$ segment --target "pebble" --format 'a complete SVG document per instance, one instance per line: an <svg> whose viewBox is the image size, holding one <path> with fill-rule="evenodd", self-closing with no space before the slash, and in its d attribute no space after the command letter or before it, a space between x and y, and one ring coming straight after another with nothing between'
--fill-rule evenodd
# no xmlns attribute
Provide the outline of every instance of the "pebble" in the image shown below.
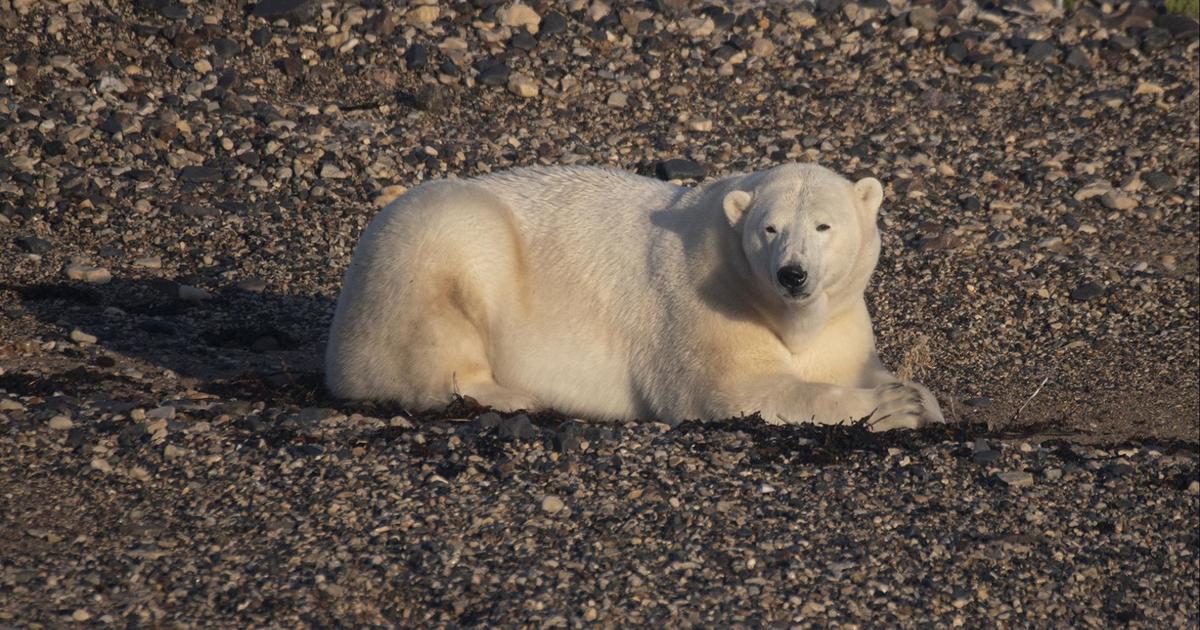
<svg viewBox="0 0 1200 630"><path fill-rule="evenodd" d="M85 609L80 608L74 610L71 616L74 621L79 622L84 622L89 621L93 616Z"/></svg>
<svg viewBox="0 0 1200 630"><path fill-rule="evenodd" d="M707 174L705 167L694 161L680 158L674 158L657 163L655 170L656 175L659 179L666 180L689 179L703 179Z"/></svg>
<svg viewBox="0 0 1200 630"><path fill-rule="evenodd" d="M1058 48L1052 43L1045 41L1039 41L1032 44L1027 50L1025 54L1028 61L1036 63L1056 59L1059 53Z"/></svg>
<svg viewBox="0 0 1200 630"><path fill-rule="evenodd" d="M204 289L188 285L181 284L178 288L178 297L182 300L196 302L207 300L213 297L211 293Z"/></svg>
<svg viewBox="0 0 1200 630"><path fill-rule="evenodd" d="M623 108L627 106L628 102L628 96L624 93L620 91L613 91L608 97L606 101L608 106L616 108Z"/></svg>
<svg viewBox="0 0 1200 630"><path fill-rule="evenodd" d="M96 458L90 461L90 467L104 473L108 473L112 472L112 467L106 459L102 458Z"/></svg>
<svg viewBox="0 0 1200 630"><path fill-rule="evenodd" d="M219 181L223 178L221 171L216 168L203 166L191 165L183 168L179 173L179 180L194 183L211 183Z"/></svg>
<svg viewBox="0 0 1200 630"><path fill-rule="evenodd" d="M241 280L237 282L236 287L243 291L254 293L263 293L266 289L266 282L259 278L252 278L254 277Z"/></svg>
<svg viewBox="0 0 1200 630"><path fill-rule="evenodd" d="M544 16L541 20L539 33L543 38L564 32L567 27L566 19L562 14L556 11L551 11Z"/></svg>
<svg viewBox="0 0 1200 630"><path fill-rule="evenodd" d="M768 57L774 53L776 49L776 45L771 40L761 37L755 39L751 46L751 53L756 56L761 58Z"/></svg>
<svg viewBox="0 0 1200 630"><path fill-rule="evenodd" d="M564 502L559 497L552 495L547 495L542 500L541 505L541 509L548 514L556 514L561 511L566 507Z"/></svg>
<svg viewBox="0 0 1200 630"><path fill-rule="evenodd" d="M411 24L419 26L425 26L430 24L437 20L440 15L440 7L429 5L417 7L409 11L406 15L407 21Z"/></svg>
<svg viewBox="0 0 1200 630"><path fill-rule="evenodd" d="M16 246L21 249L30 254L43 255L49 253L53 248L52 244L47 240L34 236L23 236L13 239Z"/></svg>
<svg viewBox="0 0 1200 630"><path fill-rule="evenodd" d="M64 431L69 430L74 427L74 423L70 417L63 415L56 415L49 419L48 425L51 430L60 431Z"/></svg>
<svg viewBox="0 0 1200 630"><path fill-rule="evenodd" d="M1071 300L1079 302L1091 300L1104 294L1105 288L1099 284L1089 281L1079 285L1071 291L1069 296Z"/></svg>
<svg viewBox="0 0 1200 630"><path fill-rule="evenodd" d="M997 473L996 477L1001 481L1011 487L1028 487L1034 485L1034 479L1032 474L1024 471L1006 471Z"/></svg>
<svg viewBox="0 0 1200 630"><path fill-rule="evenodd" d="M112 275L107 269L82 263L74 263L67 266L66 271L67 277L73 280L81 281L93 284L108 284L112 279Z"/></svg>
<svg viewBox="0 0 1200 630"><path fill-rule="evenodd" d="M537 437L539 433L538 429L531 422L530 418L525 414L521 414L504 420L498 425L498 435L503 438L511 440L529 440Z"/></svg>
<svg viewBox="0 0 1200 630"><path fill-rule="evenodd" d="M508 84L509 91L518 96L524 98L531 98L536 97L539 93L539 87L537 82L528 76L520 73L511 75Z"/></svg>
<svg viewBox="0 0 1200 630"><path fill-rule="evenodd" d="M70 340L80 344L94 344L98 341L97 337L76 328L70 332L69 336Z"/></svg>
<svg viewBox="0 0 1200 630"><path fill-rule="evenodd" d="M310 21L320 13L321 5L321 0L259 0L254 6L251 15L270 21L282 19L286 20L293 25L298 25Z"/></svg>
<svg viewBox="0 0 1200 630"><path fill-rule="evenodd" d="M1105 207L1112 209L1125 211L1134 209L1138 206L1138 202L1130 196L1120 194L1114 191L1108 191L1101 196L1101 201Z"/></svg>
<svg viewBox="0 0 1200 630"><path fill-rule="evenodd" d="M530 33L536 33L541 22L541 18L537 12L527 5L518 2L503 8L497 12L497 16L503 25L511 27L526 27Z"/></svg>
<svg viewBox="0 0 1200 630"><path fill-rule="evenodd" d="M1169 192L1175 189L1177 185L1176 178L1162 171L1149 171L1141 174L1141 180L1154 189L1161 192Z"/></svg>
<svg viewBox="0 0 1200 630"><path fill-rule="evenodd" d="M161 257L155 256L151 256L149 257L143 257L135 259L132 264L135 268L156 269L162 269L162 261Z"/></svg>
<svg viewBox="0 0 1200 630"><path fill-rule="evenodd" d="M175 418L176 413L176 409L174 406L167 405L163 406L160 406L145 412L145 418L151 420L171 420Z"/></svg>
<svg viewBox="0 0 1200 630"><path fill-rule="evenodd" d="M507 85L510 72L509 67L503 63L493 63L487 65L480 70L477 79L480 84L491 86L503 86Z"/></svg>
<svg viewBox="0 0 1200 630"><path fill-rule="evenodd" d="M938 21L938 15L936 9L930 6L917 6L910 10L908 17L909 24L914 27L923 32L931 32L936 28Z"/></svg>

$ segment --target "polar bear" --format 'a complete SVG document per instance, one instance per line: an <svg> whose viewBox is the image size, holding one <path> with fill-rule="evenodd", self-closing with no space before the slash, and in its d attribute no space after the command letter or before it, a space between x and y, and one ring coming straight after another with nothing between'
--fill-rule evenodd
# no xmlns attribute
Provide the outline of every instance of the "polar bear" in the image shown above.
<svg viewBox="0 0 1200 630"><path fill-rule="evenodd" d="M524 168L476 178L425 183L391 202L369 225L356 248L335 310L326 357L326 385L339 398L393 400L412 410L439 409L459 394L499 410L551 409L592 419L655 419L671 423L692 419L721 419L756 413L772 423L838 423L865 419L873 429L912 428L943 420L935 397L922 385L899 381L878 359L864 292L881 250L876 218L882 199L882 185L871 177L853 183L816 164L789 164L688 188L607 168L587 167Z"/></svg>

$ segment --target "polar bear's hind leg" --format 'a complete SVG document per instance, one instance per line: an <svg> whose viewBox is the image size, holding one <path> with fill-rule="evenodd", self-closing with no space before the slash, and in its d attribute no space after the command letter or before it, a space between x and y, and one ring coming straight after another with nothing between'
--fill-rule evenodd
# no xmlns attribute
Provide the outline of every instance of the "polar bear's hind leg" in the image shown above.
<svg viewBox="0 0 1200 630"><path fill-rule="evenodd" d="M511 300L520 284L521 262L520 245L505 204L479 187L458 184L435 186L400 197L374 232L367 249L354 255L363 265L350 271L333 328L327 374L333 393L346 397L396 401L413 409L441 409L457 395L468 396L483 405L506 411L538 408L533 396L496 383L488 353L491 316L497 307L511 310L512 304L496 304L500 300Z"/></svg>

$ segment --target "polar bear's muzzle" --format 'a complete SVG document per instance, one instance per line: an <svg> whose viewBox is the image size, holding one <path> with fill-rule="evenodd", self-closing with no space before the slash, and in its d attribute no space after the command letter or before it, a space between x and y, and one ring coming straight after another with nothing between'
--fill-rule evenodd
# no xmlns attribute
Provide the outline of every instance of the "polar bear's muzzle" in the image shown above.
<svg viewBox="0 0 1200 630"><path fill-rule="evenodd" d="M797 298L806 297L810 291L807 290L808 280L808 274L800 265L787 265L782 267L777 271L776 278L782 288L787 291L790 297Z"/></svg>

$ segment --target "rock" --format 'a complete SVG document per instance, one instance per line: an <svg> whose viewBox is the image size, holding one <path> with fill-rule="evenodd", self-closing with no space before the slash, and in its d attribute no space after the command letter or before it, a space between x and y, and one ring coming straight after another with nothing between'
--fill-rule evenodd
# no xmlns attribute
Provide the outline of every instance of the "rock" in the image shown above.
<svg viewBox="0 0 1200 630"><path fill-rule="evenodd" d="M972 460L978 464L990 464L996 462L1001 458L1002 454L1000 451L992 449L984 449L972 453Z"/></svg>
<svg viewBox="0 0 1200 630"><path fill-rule="evenodd" d="M176 415L176 410L175 406L165 405L150 410L145 413L145 418L148 420L173 420Z"/></svg>
<svg viewBox="0 0 1200 630"><path fill-rule="evenodd" d="M211 217L219 215L219 211L216 207L181 203L177 203L170 206L173 213L191 217L200 218Z"/></svg>
<svg viewBox="0 0 1200 630"><path fill-rule="evenodd" d="M427 112L436 113L442 112L446 110L449 104L449 96L445 88L436 84L426 84L421 87L413 97L413 104L416 109Z"/></svg>
<svg viewBox="0 0 1200 630"><path fill-rule="evenodd" d="M496 412L489 412L479 415L476 420L481 428L489 428L498 427L503 422L503 418Z"/></svg>
<svg viewBox="0 0 1200 630"><path fill-rule="evenodd" d="M322 179L342 179L346 178L350 175L344 171L336 164L332 162L325 162L320 166L319 175Z"/></svg>
<svg viewBox="0 0 1200 630"><path fill-rule="evenodd" d="M751 46L751 53L758 57L767 57L774 53L776 48L775 44L771 40L761 37L755 39Z"/></svg>
<svg viewBox="0 0 1200 630"><path fill-rule="evenodd" d="M1088 301L1104 294L1105 288L1097 283L1089 281L1081 284L1071 291L1069 296L1072 301Z"/></svg>
<svg viewBox="0 0 1200 630"><path fill-rule="evenodd" d="M1026 59L1031 62L1056 61L1059 51L1057 47L1051 43L1046 41L1039 41L1033 43L1026 51Z"/></svg>
<svg viewBox="0 0 1200 630"><path fill-rule="evenodd" d="M703 132L710 132L713 128L713 124L711 120L700 118L689 119L687 123L687 127L690 131Z"/></svg>
<svg viewBox="0 0 1200 630"><path fill-rule="evenodd" d="M1177 182L1176 178L1162 171L1149 171L1141 174L1141 179L1152 188L1161 192L1171 192L1176 188Z"/></svg>
<svg viewBox="0 0 1200 630"><path fill-rule="evenodd" d="M538 429L532 425L529 417L525 414L521 414L505 420L498 426L498 433L500 437L511 440L529 440L537 437L538 433Z"/></svg>
<svg viewBox="0 0 1200 630"><path fill-rule="evenodd" d="M263 293L266 288L266 282L259 278L252 278L254 277L241 280L237 282L236 287L240 290L253 293Z"/></svg>
<svg viewBox="0 0 1200 630"><path fill-rule="evenodd" d="M77 609L73 611L71 616L74 621L79 622L86 622L92 618L91 614L85 609Z"/></svg>
<svg viewBox="0 0 1200 630"><path fill-rule="evenodd" d="M412 44L405 52L404 57L407 68L411 70L417 70L425 67L428 62L428 52L426 46L419 44Z"/></svg>
<svg viewBox="0 0 1200 630"><path fill-rule="evenodd" d="M626 107L628 103L628 99L627 95L620 91L614 91L609 96L606 102L608 106L616 108L622 108Z"/></svg>
<svg viewBox="0 0 1200 630"><path fill-rule="evenodd" d="M212 294L201 288L193 286L180 284L178 288L178 298L185 301L197 302L207 300L212 298Z"/></svg>
<svg viewBox="0 0 1200 630"><path fill-rule="evenodd" d="M170 460L174 460L186 455L187 451L184 449L168 443L164 448L163 454L165 459Z"/></svg>
<svg viewBox="0 0 1200 630"><path fill-rule="evenodd" d="M431 24L439 18L440 14L440 10L438 6L427 5L414 8L406 14L407 22L416 26L423 26Z"/></svg>
<svg viewBox="0 0 1200 630"><path fill-rule="evenodd" d="M564 502L559 497L552 495L547 495L542 500L541 505L541 509L548 514L556 514L561 511L566 507Z"/></svg>
<svg viewBox="0 0 1200 630"><path fill-rule="evenodd" d="M132 118L129 114L118 112L113 112L96 128L111 135L114 135L128 131L133 128L133 122Z"/></svg>
<svg viewBox="0 0 1200 630"><path fill-rule="evenodd" d="M151 256L149 257L143 257L135 259L132 263L132 266L136 268L155 269L162 269L162 262L161 257L155 256Z"/></svg>
<svg viewBox="0 0 1200 630"><path fill-rule="evenodd" d="M511 76L508 83L508 87L509 91L518 96L524 98L531 98L536 97L539 93L539 87L537 82L528 76L523 74L518 73Z"/></svg>
<svg viewBox="0 0 1200 630"><path fill-rule="evenodd" d="M103 473L108 473L112 472L112 467L106 459L102 458L94 458L90 463L91 468L92 468Z"/></svg>
<svg viewBox="0 0 1200 630"><path fill-rule="evenodd" d="M707 37L713 33L715 29L715 24L713 20L706 17L702 18L696 17L683 19L680 23L681 28L693 38L703 38Z"/></svg>
<svg viewBox="0 0 1200 630"><path fill-rule="evenodd" d="M211 183L223 180L223 176L220 170L216 168L193 165L183 167L179 174L179 179L182 181L196 183Z"/></svg>
<svg viewBox="0 0 1200 630"><path fill-rule="evenodd" d="M680 158L675 158L659 162L655 168L656 177L663 180L688 179L703 179L707 174L705 167L693 161Z"/></svg>
<svg viewBox="0 0 1200 630"><path fill-rule="evenodd" d="M1112 191L1112 185L1106 181L1098 180L1089 183L1074 193L1073 198L1077 201L1085 201L1090 198L1100 196Z"/></svg>
<svg viewBox="0 0 1200 630"><path fill-rule="evenodd" d="M1138 206L1138 202L1133 198L1129 196L1120 194L1115 191L1108 191L1101 196L1101 201L1105 207L1112 209L1125 211L1134 209Z"/></svg>
<svg viewBox="0 0 1200 630"><path fill-rule="evenodd" d="M513 47L524 51L531 51L536 48L538 44L538 40L528 33L523 30L512 37L510 42Z"/></svg>
<svg viewBox="0 0 1200 630"><path fill-rule="evenodd" d="M1047 469L1043 471L1043 474L1047 480L1052 481L1056 481L1062 478L1063 472L1061 468L1053 467Z"/></svg>
<svg viewBox="0 0 1200 630"><path fill-rule="evenodd" d="M520 2L517 2L501 9L497 12L497 16L503 25L511 27L526 27L529 32L537 34L541 19L538 13L528 6Z"/></svg>
<svg viewBox="0 0 1200 630"><path fill-rule="evenodd" d="M1170 31L1160 27L1152 27L1143 31L1141 36L1143 49L1148 52L1162 49L1167 47L1171 44L1172 38Z"/></svg>
<svg viewBox="0 0 1200 630"><path fill-rule="evenodd" d="M67 431L74 427L74 423L68 416L62 415L56 415L49 419L48 426L51 430L60 431Z"/></svg>
<svg viewBox="0 0 1200 630"><path fill-rule="evenodd" d="M66 275L73 280L82 281L93 284L106 284L112 280L112 274L106 269L82 263L74 263L67 266L66 271Z"/></svg>
<svg viewBox="0 0 1200 630"><path fill-rule="evenodd" d="M294 26L310 21L320 13L321 0L260 0L253 8L251 15L270 21L284 19Z"/></svg>
<svg viewBox="0 0 1200 630"><path fill-rule="evenodd" d="M1091 69L1090 61L1085 51L1081 47L1077 46L1071 49L1065 61L1067 66L1086 71Z"/></svg>
<svg viewBox="0 0 1200 630"><path fill-rule="evenodd" d="M14 242L17 247L28 253L40 255L48 253L52 250L52 244L47 240L34 236L21 236L14 239Z"/></svg>
<svg viewBox="0 0 1200 630"><path fill-rule="evenodd" d="M71 331L69 335L70 340L80 344L95 344L98 340L96 336L87 333L77 328Z"/></svg>
<svg viewBox="0 0 1200 630"><path fill-rule="evenodd" d="M923 32L931 32L936 29L938 22L938 15L936 9L930 6L918 6L909 11L908 18L909 25Z"/></svg>
<svg viewBox="0 0 1200 630"><path fill-rule="evenodd" d="M510 71L508 66L500 61L494 63L490 63L480 69L477 80L481 84L491 86L505 86L508 82Z"/></svg>
<svg viewBox="0 0 1200 630"><path fill-rule="evenodd" d="M24 405L17 401L9 398L0 398L0 411L22 411L26 409Z"/></svg>
<svg viewBox="0 0 1200 630"><path fill-rule="evenodd" d="M560 13L556 11L551 11L544 16L541 20L539 31L539 35L543 38L560 33L564 32L567 26L565 17Z"/></svg>
<svg viewBox="0 0 1200 630"><path fill-rule="evenodd" d="M230 38L224 37L220 37L211 42L215 55L222 60L227 60L235 57L240 54L242 49L240 44Z"/></svg>
<svg viewBox="0 0 1200 630"><path fill-rule="evenodd" d="M1167 13L1154 15L1153 22L1155 26L1167 30L1174 38L1194 41L1200 34L1200 24L1193 17L1179 13Z"/></svg>
<svg viewBox="0 0 1200 630"><path fill-rule="evenodd" d="M1006 471L997 474L996 478L1010 487L1015 487L1019 488L1032 486L1034 483L1033 475L1024 471Z"/></svg>

